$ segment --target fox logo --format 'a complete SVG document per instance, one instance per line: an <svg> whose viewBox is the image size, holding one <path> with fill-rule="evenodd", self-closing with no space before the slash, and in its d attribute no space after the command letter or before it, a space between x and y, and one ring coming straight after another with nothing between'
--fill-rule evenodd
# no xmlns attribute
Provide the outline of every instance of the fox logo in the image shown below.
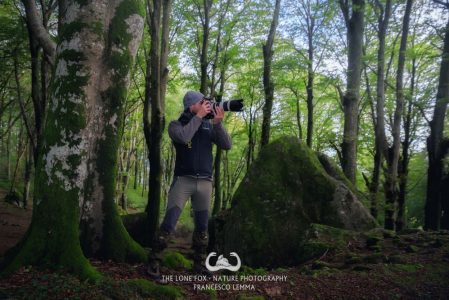
<svg viewBox="0 0 449 300"><path fill-rule="evenodd" d="M239 257L236 252L231 252L230 255L236 257L238 263L234 266L230 264L226 258L221 255L219 256L215 265L216 266L211 266L209 262L209 261L212 256L216 256L218 254L215 252L211 252L207 257L205 262L206 266L209 271L217 271L222 269L226 269L234 272L239 270L241 266L241 261Z"/></svg>

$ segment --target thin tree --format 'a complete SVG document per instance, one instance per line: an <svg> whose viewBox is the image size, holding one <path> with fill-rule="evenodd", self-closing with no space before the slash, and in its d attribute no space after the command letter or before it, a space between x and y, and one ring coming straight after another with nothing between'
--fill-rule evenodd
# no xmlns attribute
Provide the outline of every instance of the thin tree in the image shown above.
<svg viewBox="0 0 449 300"><path fill-rule="evenodd" d="M399 53L398 58L398 64L396 78L396 105L393 120L392 132L393 138L393 142L392 147L386 149L386 153L387 171L385 175L385 182L384 186L386 199L384 227L391 230L395 230L395 214L398 191L398 168L401 142L400 138L400 134L403 110L404 97L403 82L405 62L411 10L412 8L413 0L407 0L403 21Z"/></svg>
<svg viewBox="0 0 449 300"><path fill-rule="evenodd" d="M269 143L272 110L274 94L274 85L271 78L271 66L273 54L273 45L274 41L279 18L280 10L280 6L281 0L276 0L275 5L274 11L269 33L267 37L267 41L262 47L264 60L263 81L264 90L265 98L265 103L263 109L262 131L261 134L261 147Z"/></svg>
<svg viewBox="0 0 449 300"><path fill-rule="evenodd" d="M376 111L375 134L375 150L373 174L369 186L370 198L371 202L370 211L373 217L377 218L378 211L377 206L378 187L379 185L380 171L383 159L386 155L386 148L387 144L385 134L385 71L385 42L387 34L389 21L391 14L392 2L391 0L387 0L384 6L380 1L376 1L376 5L378 16L378 35L379 45L377 53L377 70L376 93Z"/></svg>
<svg viewBox="0 0 449 300"><path fill-rule="evenodd" d="M158 227L159 223L160 200L162 193L162 185L163 173L161 149L162 145L162 135L165 125L165 97L167 84L168 72L167 62L169 49L169 28L171 9L172 4L170 0L154 0L147 2L149 27L151 38L151 45L150 54L147 59L146 84L143 121L144 121L144 133L148 151L148 156L150 165L149 184L148 203L146 209L148 215L149 227L148 238L151 241ZM151 117L150 114L150 104L151 106Z"/></svg>
<svg viewBox="0 0 449 300"><path fill-rule="evenodd" d="M208 80L207 71L209 63L208 56L209 39L210 29L211 9L213 4L213 0L203 0L203 7L204 15L201 16L203 33L201 46L200 59L200 93L206 94L208 90Z"/></svg>
<svg viewBox="0 0 449 300"><path fill-rule="evenodd" d="M342 168L347 178L354 184L356 180L357 164L356 166L357 158L358 116L358 108L360 100L360 85L361 77L362 57L364 22L365 0L351 0L351 5L348 0L339 0L340 7L344 18L347 30L348 59L347 80L347 84L346 91L343 96L344 118L344 129L342 145Z"/></svg>

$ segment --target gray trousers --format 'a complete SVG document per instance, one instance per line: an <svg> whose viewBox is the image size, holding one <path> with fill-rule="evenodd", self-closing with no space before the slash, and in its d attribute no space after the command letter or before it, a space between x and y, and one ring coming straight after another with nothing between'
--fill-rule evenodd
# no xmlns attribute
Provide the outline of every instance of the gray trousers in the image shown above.
<svg viewBox="0 0 449 300"><path fill-rule="evenodd" d="M203 232L207 231L208 219L208 215L210 208L212 189L212 181L204 178L198 178L187 176L175 176L169 191L168 196L167 210L160 228L170 233L174 230L180 215L185 205L186 201L190 198L194 212L194 216L195 232Z"/></svg>

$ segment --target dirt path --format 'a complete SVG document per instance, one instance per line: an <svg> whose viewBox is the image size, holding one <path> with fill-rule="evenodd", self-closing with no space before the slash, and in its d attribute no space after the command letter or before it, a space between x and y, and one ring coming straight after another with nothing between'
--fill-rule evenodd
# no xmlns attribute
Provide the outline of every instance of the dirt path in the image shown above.
<svg viewBox="0 0 449 300"><path fill-rule="evenodd" d="M7 250L15 245L21 238L25 233L29 226L31 222L32 210L32 204L26 209L21 208L15 205L10 204L4 201L4 198L7 192L6 190L0 189L0 256L2 256Z"/></svg>

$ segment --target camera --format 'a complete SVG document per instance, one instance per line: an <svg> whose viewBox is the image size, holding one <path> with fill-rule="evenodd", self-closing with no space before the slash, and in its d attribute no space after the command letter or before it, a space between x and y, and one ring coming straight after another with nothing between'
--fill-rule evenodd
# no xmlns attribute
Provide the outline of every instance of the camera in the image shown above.
<svg viewBox="0 0 449 300"><path fill-rule="evenodd" d="M211 105L212 110L214 110L218 107L222 108L225 112L226 111L238 112L243 110L243 99L238 99L219 102L217 102L211 97L205 97L206 100L201 100L204 101L208 101ZM203 118L209 119L213 119L214 117L213 111L208 114Z"/></svg>

